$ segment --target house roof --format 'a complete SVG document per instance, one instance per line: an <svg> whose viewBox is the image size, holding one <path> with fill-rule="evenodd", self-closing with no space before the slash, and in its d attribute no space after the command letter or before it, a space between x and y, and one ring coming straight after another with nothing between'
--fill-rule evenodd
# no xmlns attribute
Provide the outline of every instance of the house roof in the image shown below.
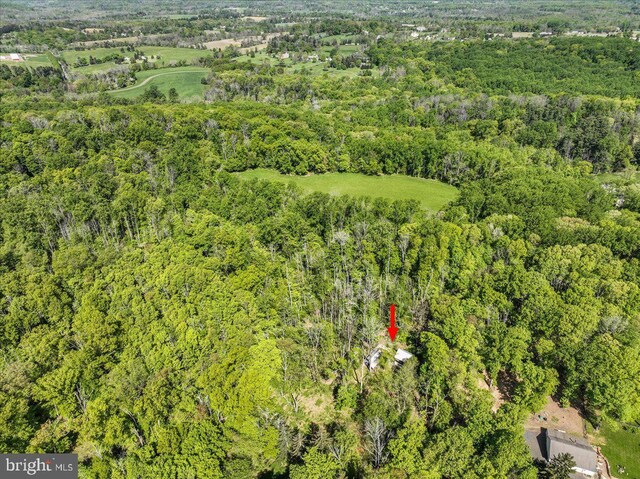
<svg viewBox="0 0 640 479"><path fill-rule="evenodd" d="M546 437L544 433L539 430L533 431L525 431L525 440L531 452L531 456L536 460L544 462L546 459Z"/></svg>
<svg viewBox="0 0 640 479"><path fill-rule="evenodd" d="M398 349L394 357L395 360L399 362L403 362L407 360L412 357L413 357L413 355L407 351L403 349Z"/></svg>
<svg viewBox="0 0 640 479"><path fill-rule="evenodd" d="M375 369L378 365L379 359L382 353L382 348L378 347L371 351L371 352L365 359L365 363L369 368L371 370Z"/></svg>
<svg viewBox="0 0 640 479"><path fill-rule="evenodd" d="M547 458L551 459L563 453L569 453L574 459L577 468L588 471L597 471L597 456L596 452L589 444L586 440L578 437L571 436L561 431L550 429L546 431L547 435Z"/></svg>

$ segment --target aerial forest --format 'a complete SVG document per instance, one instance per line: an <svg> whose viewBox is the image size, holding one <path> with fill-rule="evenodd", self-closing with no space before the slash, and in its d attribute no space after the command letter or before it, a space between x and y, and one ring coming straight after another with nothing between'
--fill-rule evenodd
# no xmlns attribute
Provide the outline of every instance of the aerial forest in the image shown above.
<svg viewBox="0 0 640 479"><path fill-rule="evenodd" d="M101 62L72 65L81 48L66 56L48 46L50 65L0 64L0 453L72 452L78 455L82 478L499 479L557 477L533 461L523 438L524 422L551 398L563 407L577 409L593 431L640 426L640 42L623 33L614 37L488 38L485 32L463 30L478 23L452 23L452 40L420 41L403 34L395 18L347 18L321 24L300 14L260 52L243 46L210 51L193 49L187 63L164 68L194 77L201 99L188 102L179 85L164 91L168 76L151 76L151 46L137 45L140 68L76 76ZM455 199L437 211L425 209L418 200L392 200L375 191L359 197L306 191L294 183L242 178L242 171L266 168L294 178L329 173L407 176L434 180L456 188ZM0 47L59 45L79 40L66 32L27 23L3 35ZM196 34L198 22L179 19L153 24L183 39ZM396 305L398 337L392 343L387 332L390 305ZM384 345L378 368L367 368L367 357ZM394 366L393 353L400 346L413 357ZM126 48L103 62L119 61L137 54ZM128 19L116 18L110 28L128 33ZM239 26L233 10L214 21ZM154 61L158 65L180 45L167 47ZM318 34L338 36L337 44L326 44ZM357 39L345 50L339 35Z"/></svg>

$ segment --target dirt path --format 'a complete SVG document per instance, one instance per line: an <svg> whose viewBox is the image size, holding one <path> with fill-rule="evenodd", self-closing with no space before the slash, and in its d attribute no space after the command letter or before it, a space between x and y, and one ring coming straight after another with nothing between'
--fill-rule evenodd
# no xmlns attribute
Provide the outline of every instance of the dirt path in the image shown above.
<svg viewBox="0 0 640 479"><path fill-rule="evenodd" d="M492 411L496 412L505 401L505 399L499 389L495 385L492 387L489 386L489 381L487 376L483 374L483 377L478 377L477 386L481 389L488 391L492 395L493 399Z"/></svg>
<svg viewBox="0 0 640 479"><path fill-rule="evenodd" d="M206 73L206 70L180 70L182 71L177 71L161 73L148 77L139 84L132 86L116 90L111 90L114 92L123 92L133 90L141 87L148 83L151 80L160 76L171 75L186 73Z"/></svg>

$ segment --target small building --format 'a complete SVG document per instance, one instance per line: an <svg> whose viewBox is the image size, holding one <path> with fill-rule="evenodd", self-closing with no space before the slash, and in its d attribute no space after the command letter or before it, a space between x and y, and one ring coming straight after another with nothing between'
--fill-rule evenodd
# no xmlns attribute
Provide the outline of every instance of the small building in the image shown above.
<svg viewBox="0 0 640 479"><path fill-rule="evenodd" d="M564 453L568 453L572 455L577 465L573 469L579 474L574 477L583 477L581 476L593 477L597 477L597 453L589 444L586 440L578 437L571 436L562 431L556 430L546 430L546 443L548 459L550 459Z"/></svg>
<svg viewBox="0 0 640 479"><path fill-rule="evenodd" d="M585 440L581 438L569 435L563 431L543 428L538 431L525 431L525 439L534 459L543 462L548 462L555 457L566 452L574 458L576 465L573 469L572 479L585 479L598 477L598 457L594 448Z"/></svg>
<svg viewBox="0 0 640 479"><path fill-rule="evenodd" d="M396 366L397 365L401 365L402 364L413 356L412 354L407 351L403 349L398 349L394 357Z"/></svg>
<svg viewBox="0 0 640 479"><path fill-rule="evenodd" d="M10 57L11 61L18 61L18 62L23 60L21 55L17 53L10 53Z"/></svg>
<svg viewBox="0 0 640 479"><path fill-rule="evenodd" d="M369 369L371 371L377 368L383 351L387 349L384 345L379 345L372 350L368 356L364 360L365 364ZM394 365L398 366L401 365L413 356L412 354L407 351L403 349L398 349L394 356Z"/></svg>
<svg viewBox="0 0 640 479"><path fill-rule="evenodd" d="M378 367L380 357L382 353L382 347L380 346L374 349L365 359L365 364L369 369L371 371Z"/></svg>

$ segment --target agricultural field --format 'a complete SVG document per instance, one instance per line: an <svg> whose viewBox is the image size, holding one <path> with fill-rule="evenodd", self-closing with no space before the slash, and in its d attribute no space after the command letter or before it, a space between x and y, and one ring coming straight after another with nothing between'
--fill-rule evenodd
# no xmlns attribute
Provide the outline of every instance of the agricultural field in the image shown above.
<svg viewBox="0 0 640 479"><path fill-rule="evenodd" d="M354 173L329 173L317 175L297 176L284 175L274 170L266 169L255 169L237 173L242 179L263 179L271 181L292 182L299 186L306 192L320 192L335 195L347 195L355 197L380 197L392 200L405 200L410 199L417 200L423 209L432 212L437 212L457 197L457 188L434 180L411 177L403 175L371 176Z"/></svg>
<svg viewBox="0 0 640 479"><path fill-rule="evenodd" d="M156 64L157 67L161 68L182 60L188 63L210 54L205 50L199 50L195 49L151 46L136 46L137 50L142 52L147 58L149 63ZM88 60L90 56L100 59L114 53L120 53L124 56L131 56L133 52L122 51L121 48L115 47L109 48L97 48L79 51L73 50L66 50L62 53L62 57L71 67L75 64L78 58L84 58ZM115 62L110 61L100 64L96 64L73 68L74 72L89 74L99 71L107 70L116 66ZM150 59L153 55L154 59Z"/></svg>
<svg viewBox="0 0 640 479"><path fill-rule="evenodd" d="M201 100L206 86L201 83L201 79L207 76L209 69L198 67L180 67L176 68L157 70L149 70L137 73L138 83L133 86L119 90L109 92L116 97L123 98L134 98L142 94L145 89L153 85L157 86L161 92L167 95L171 87L175 88L181 101L188 101Z"/></svg>

